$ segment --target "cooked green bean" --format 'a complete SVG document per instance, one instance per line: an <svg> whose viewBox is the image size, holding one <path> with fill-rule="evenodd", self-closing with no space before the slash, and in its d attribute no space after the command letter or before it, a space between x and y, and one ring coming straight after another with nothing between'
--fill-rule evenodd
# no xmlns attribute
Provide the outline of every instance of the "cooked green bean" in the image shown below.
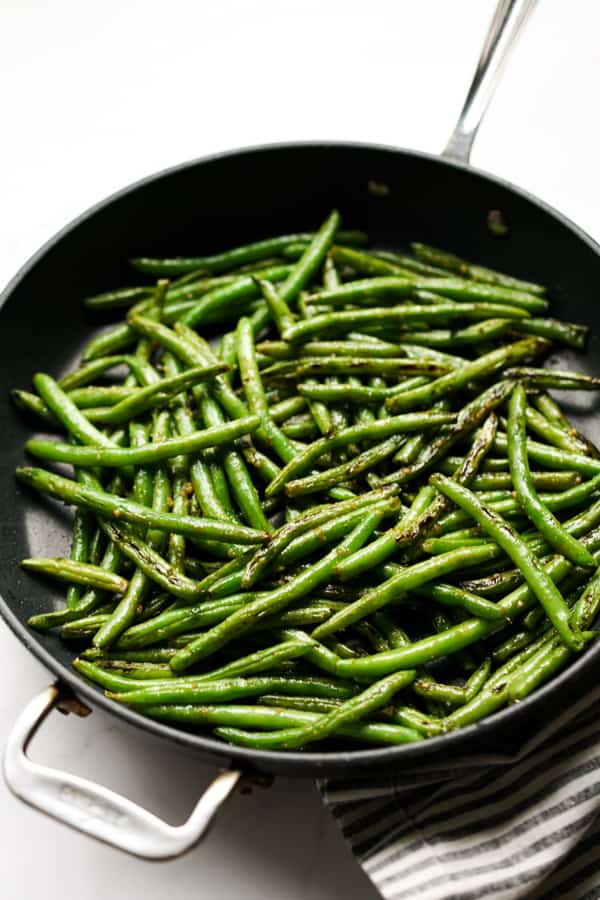
<svg viewBox="0 0 600 900"><path fill-rule="evenodd" d="M578 540L567 532L548 508L540 499L535 488L529 466L526 443L526 398L525 389L520 383L514 387L509 403L508 440L508 451L511 475L517 498L524 511L538 530L554 548L571 560L574 564L589 567L595 567L594 557Z"/></svg>
<svg viewBox="0 0 600 900"><path fill-rule="evenodd" d="M166 512L157 512L137 503L107 492L78 484L62 477L41 469L23 467L16 470L17 477L24 483L43 493L47 493L64 501L93 510L106 517L114 519L186 535L192 538L206 538L235 543L262 543L269 536L252 528L209 519L204 519L192 516L179 516Z"/></svg>
<svg viewBox="0 0 600 900"><path fill-rule="evenodd" d="M46 558L39 557L20 560L20 566L27 570L42 573L68 582L95 587L101 590L106 590L117 593L123 593L127 588L128 584L127 580L116 574L110 572L99 566L58 557Z"/></svg>
<svg viewBox="0 0 600 900"><path fill-rule="evenodd" d="M418 260L442 269L446 269L461 275L469 277L476 281L481 281L488 284L497 284L502 286L540 295L545 293L545 289L542 285L528 281L521 280L494 270L469 263L454 254L420 243L411 243L411 248Z"/></svg>
<svg viewBox="0 0 600 900"><path fill-rule="evenodd" d="M254 433L260 422L258 416L250 416L183 436L169 439L155 445L151 443L146 445L132 448L113 448L105 445L81 447L57 442L32 439L26 443L26 448L29 453L40 458L86 466L98 465L112 467L153 464L166 459L231 442L242 435Z"/></svg>
<svg viewBox="0 0 600 900"><path fill-rule="evenodd" d="M314 741L323 739L388 703L396 693L408 685L414 677L415 672L404 672L391 675L372 685L357 696L346 701L333 711L320 716L309 724L296 728L264 733L251 732L246 733L233 728L219 728L216 732L229 741L247 746L293 749ZM414 731L405 727L401 733L402 726L395 726L398 730L399 742L419 740L422 738Z"/></svg>
<svg viewBox="0 0 600 900"><path fill-rule="evenodd" d="M115 425L126 422L143 413L169 402L173 395L227 370L226 363L217 363L211 366L192 368L136 391L129 397L122 400L108 410L100 420L105 424Z"/></svg>
<svg viewBox="0 0 600 900"><path fill-rule="evenodd" d="M315 630L312 635L316 640L347 627L400 597L408 591L463 568L479 564L495 557L494 547L481 544L475 547L459 548L442 555L422 561L404 569L366 593L353 603L348 604L345 608Z"/></svg>
<svg viewBox="0 0 600 900"><path fill-rule="evenodd" d="M526 406L525 415L527 428L541 436L545 441L565 450L577 453L590 454L590 446L588 442L577 435L573 429L565 427L549 420L534 408Z"/></svg>
<svg viewBox="0 0 600 900"><path fill-rule="evenodd" d="M441 491L465 511L469 513L480 526L496 542L521 570L523 576L557 630L566 646L573 650L580 650L583 645L580 632L571 625L568 608L560 592L539 562L509 523L483 504L471 491L442 475L431 475L431 482Z"/></svg>
<svg viewBox="0 0 600 900"><path fill-rule="evenodd" d="M537 386L565 390L598 390L600 386L600 378L582 373L552 369L540 369L529 367L517 367L506 372L507 377L512 377L524 380Z"/></svg>
<svg viewBox="0 0 600 900"><path fill-rule="evenodd" d="M382 488L346 501L317 508L284 525L274 533L268 544L253 555L246 566L241 584L245 588L250 587L260 578L267 568L292 542L310 530L319 526L332 519L341 517L347 513L366 508L370 505L379 501L395 495L397 488Z"/></svg>
<svg viewBox="0 0 600 900"><path fill-rule="evenodd" d="M81 359L58 380L42 373L33 377L35 391L13 391L14 404L63 437L33 436L26 449L37 457L75 466L72 479L42 469L18 468L21 483L75 508L70 558L25 559L22 568L61 578L67 583L65 608L39 611L28 624L81 645L75 670L133 709L177 727L199 729L242 746L287 751L329 739L390 746L445 734L530 695L594 638L590 625L600 606L600 580L585 581L600 560L600 450L575 430L545 388L596 389L600 377L535 367L534 358L561 346L583 349L587 328L547 317L545 288L422 244L412 244L415 255L368 247L361 232L342 232L334 210L316 232L284 235L202 256L134 260L143 276L83 301L91 309L120 312L126 319L91 337Z"/></svg>
<svg viewBox="0 0 600 900"><path fill-rule="evenodd" d="M441 413L431 410L422 412L396 416L370 423L350 426L329 437L325 437L315 441L288 463L266 489L266 496L273 496L282 490L287 483L305 471L322 456L348 444L380 440L397 435L451 422L455 417L451 414Z"/></svg>
<svg viewBox="0 0 600 900"><path fill-rule="evenodd" d="M187 258L159 259L140 257L133 259L132 263L137 270L155 275L180 275L195 270L214 273L227 270L235 267L267 258L277 254L291 244L305 244L314 239L314 233L297 233L268 239L245 245L211 256ZM366 235L359 231L340 231L338 236L344 243L361 244L366 243Z"/></svg>
<svg viewBox="0 0 600 900"><path fill-rule="evenodd" d="M600 459L591 458L582 454L578 454L534 441L528 438L526 442L526 447L529 458L539 464L554 470L574 470L590 478L600 473ZM498 431L494 444L494 450L507 455L508 447L507 435Z"/></svg>
<svg viewBox="0 0 600 900"><path fill-rule="evenodd" d="M418 388L400 393L386 400L386 405L390 412L401 412L420 406L429 406L436 400L450 392L461 388L476 378L488 377L514 360L527 358L546 351L549 346L545 339L527 338L512 344L499 348L488 353L454 371Z"/></svg>
<svg viewBox="0 0 600 900"><path fill-rule="evenodd" d="M331 576L337 563L342 557L359 548L367 539L380 522L383 515L383 510L375 508L369 510L362 520L340 544L335 547L320 560L279 588L258 597L247 604L240 610L231 614L225 622L213 628L184 648L171 661L171 667L177 672L183 671L198 660L223 646L234 637L248 630L258 618L279 612L295 600L305 595L316 588Z"/></svg>
<svg viewBox="0 0 600 900"><path fill-rule="evenodd" d="M309 336L333 332L343 332L367 325L376 325L380 327L409 325L415 323L442 324L457 319L483 319L493 317L512 319L519 319L528 315L527 311L499 303L479 302L468 302L457 304L446 302L433 306L408 304L392 307L375 307L368 309L351 310L316 315L309 319L297 322L283 334L284 341L297 342L305 341ZM336 291L344 291L343 286ZM342 301L347 303L347 297Z"/></svg>

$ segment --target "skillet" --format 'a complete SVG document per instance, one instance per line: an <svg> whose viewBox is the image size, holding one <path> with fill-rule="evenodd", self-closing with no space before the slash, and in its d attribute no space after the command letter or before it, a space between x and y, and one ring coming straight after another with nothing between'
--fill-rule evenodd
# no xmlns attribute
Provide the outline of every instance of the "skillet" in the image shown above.
<svg viewBox="0 0 600 900"><path fill-rule="evenodd" d="M600 335L600 311L595 300L600 273L600 248L570 221L526 192L467 165L472 143L502 66L535 0L500 0L459 122L443 157L371 145L318 143L251 148L187 163L138 182L90 209L51 240L20 271L0 298L0 396L6 398L11 387L27 385L33 371L46 370L58 376L73 364L80 349L97 325L82 310L81 299L132 279L126 260L132 256L206 253L271 235L314 228L332 207L339 208L346 228L366 229L374 245L400 248L411 239L448 247L465 258L547 285L556 316L584 323ZM550 722L553 712L582 693L592 681L600 659L600 645L594 646L557 678L522 703L460 731L416 744L379 749L286 753L231 747L211 737L189 733L148 719L109 700L71 669L71 650L54 635L35 634L25 625L29 616L60 601L60 594L28 578L15 564L21 557L65 553L69 520L16 486L13 473L31 428L5 401L0 408L3 448L0 464L1 527L0 613L26 647L56 676L58 682L33 699L16 722L5 752L4 773L10 788L22 799L77 828L125 850L147 858L167 858L185 851L203 834L220 805L243 773L313 777L331 775L353 778L370 773L414 772L483 761L507 761L525 739ZM101 706L131 725L195 751L224 769L200 800L185 825L174 828L124 798L93 783L31 762L25 754L29 738L54 706L81 714ZM600 441L600 424L594 399L573 394L563 404L575 425L596 442ZM585 358L575 360L570 350L555 356L558 361L600 376L600 357L594 340ZM487 224L491 210L500 211L510 230L505 238L494 237Z"/></svg>

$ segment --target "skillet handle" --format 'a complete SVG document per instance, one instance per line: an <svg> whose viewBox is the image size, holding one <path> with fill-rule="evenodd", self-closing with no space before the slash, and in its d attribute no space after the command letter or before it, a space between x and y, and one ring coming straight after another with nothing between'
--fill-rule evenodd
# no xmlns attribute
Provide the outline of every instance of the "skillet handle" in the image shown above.
<svg viewBox="0 0 600 900"><path fill-rule="evenodd" d="M535 7L537 0L499 0L488 31L471 85L457 123L442 156L468 164L470 159L471 150L480 124L499 81L504 67L529 16Z"/></svg>
<svg viewBox="0 0 600 900"><path fill-rule="evenodd" d="M35 733L51 710L56 707L82 715L88 715L90 710L73 697L64 693L58 685L52 685L35 697L22 712L11 731L4 755L4 777L11 791L26 802L76 829L134 855L147 859L158 860L176 857L192 847L207 831L215 815L236 785L242 773L234 770L221 772L203 794L186 822L179 826L171 826L143 808L110 790L80 777L32 762L26 755L27 746Z"/></svg>

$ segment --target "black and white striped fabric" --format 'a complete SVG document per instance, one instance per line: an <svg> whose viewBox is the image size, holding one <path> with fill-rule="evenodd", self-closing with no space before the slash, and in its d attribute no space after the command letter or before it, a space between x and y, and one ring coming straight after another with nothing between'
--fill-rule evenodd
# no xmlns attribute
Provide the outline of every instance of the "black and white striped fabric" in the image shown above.
<svg viewBox="0 0 600 900"><path fill-rule="evenodd" d="M499 900L589 900L600 897L600 687L563 712L553 724L508 761L479 755L469 767L428 773L357 781L323 780L318 783L324 802L334 815L353 852L382 896L391 900Z"/></svg>

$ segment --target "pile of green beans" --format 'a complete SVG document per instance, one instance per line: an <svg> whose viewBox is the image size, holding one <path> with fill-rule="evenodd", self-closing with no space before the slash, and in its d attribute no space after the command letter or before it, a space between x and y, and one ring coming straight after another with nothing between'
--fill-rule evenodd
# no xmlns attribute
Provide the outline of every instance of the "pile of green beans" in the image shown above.
<svg viewBox="0 0 600 900"><path fill-rule="evenodd" d="M64 464L60 472L27 465L16 470L22 489L42 493L74 507L70 557L21 560L31 577L59 579L67 584L64 607L40 610L28 623L37 630L56 630L75 650L74 668L117 702L181 729L211 731L222 740L249 747L288 751L326 741L331 748L411 743L469 725L536 690L589 645L600 602L600 453L572 427L547 389L597 390L599 378L543 368L543 360L556 345L584 349L586 328L546 317L550 305L544 286L493 270L418 242L407 253L370 248L363 232L342 230L335 210L316 232L283 235L196 258L134 258L135 282L83 300L87 308L126 317L96 334L84 349L79 366L57 379L43 372L13 392L14 403L44 432L27 441L26 452L37 460Z"/></svg>

